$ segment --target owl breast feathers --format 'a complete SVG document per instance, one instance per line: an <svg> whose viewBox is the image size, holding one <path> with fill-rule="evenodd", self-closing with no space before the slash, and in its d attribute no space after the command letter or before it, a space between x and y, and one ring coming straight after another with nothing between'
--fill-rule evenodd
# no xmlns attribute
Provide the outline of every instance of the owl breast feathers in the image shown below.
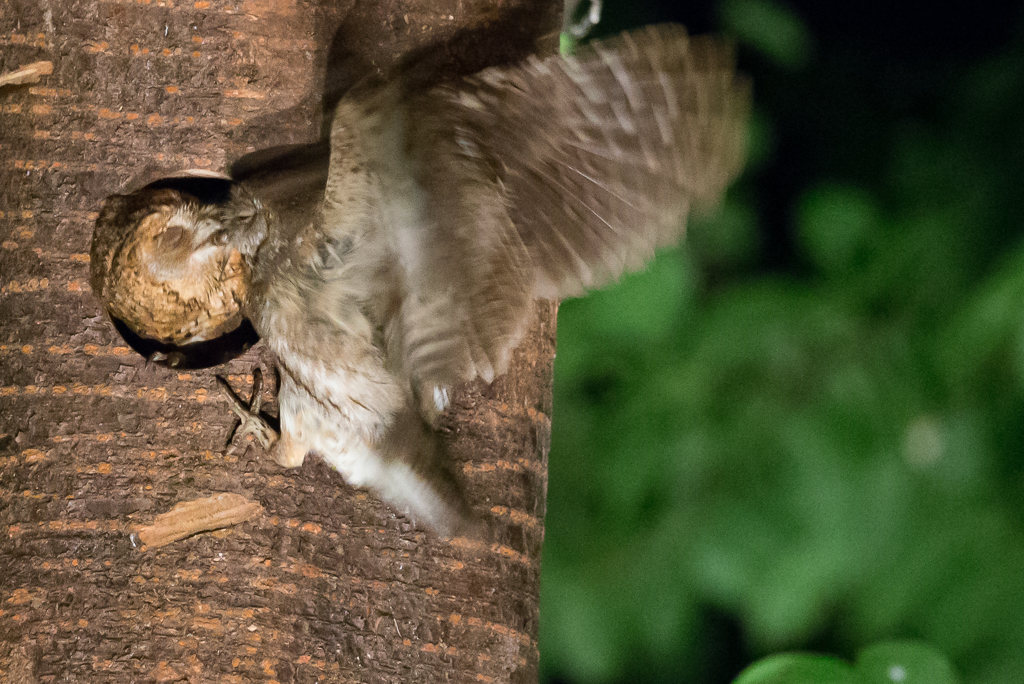
<svg viewBox="0 0 1024 684"><path fill-rule="evenodd" d="M735 75L731 50L710 38L692 39L679 27L663 24L592 44L572 56L537 59L427 88L402 78L378 86L357 88L339 102L334 115L324 174L273 163L239 177L226 203L204 204L181 192L148 189L108 199L97 222L92 251L92 285L111 313L142 335L180 344L216 336L246 316L280 360L280 437L274 455L284 465L299 465L310 450L328 460L351 484L369 486L387 500L444 535L463 531L473 518L429 425L446 403L448 386L479 377L488 382L503 372L531 317L533 299L575 296L643 266L657 247L679 240L691 209L715 205L741 165L750 89Z"/></svg>

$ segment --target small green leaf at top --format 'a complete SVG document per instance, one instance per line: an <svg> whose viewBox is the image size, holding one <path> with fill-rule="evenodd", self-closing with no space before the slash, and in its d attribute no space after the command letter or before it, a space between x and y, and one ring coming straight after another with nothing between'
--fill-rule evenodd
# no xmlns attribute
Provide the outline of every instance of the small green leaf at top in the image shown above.
<svg viewBox="0 0 1024 684"><path fill-rule="evenodd" d="M778 66L791 71L797 71L808 65L814 53L814 43L809 31L800 17L782 4L767 0L727 0L720 5L724 29L736 35L741 42L749 45L766 55Z"/></svg>

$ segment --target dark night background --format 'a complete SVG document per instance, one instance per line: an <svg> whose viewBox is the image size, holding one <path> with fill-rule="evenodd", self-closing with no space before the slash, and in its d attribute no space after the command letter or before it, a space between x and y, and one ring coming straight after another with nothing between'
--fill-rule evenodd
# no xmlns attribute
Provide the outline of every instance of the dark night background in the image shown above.
<svg viewBox="0 0 1024 684"><path fill-rule="evenodd" d="M1021 8L1010 3L788 2L745 0L651 4L611 0L594 35L659 21L681 22L693 32L733 35L741 67L754 81L755 104L748 169L716 217L692 221L685 246L665 252L646 273L626 278L618 287L563 304L560 316L542 601L541 649L546 683L729 682L748 663L777 651L810 650L852 660L863 647L887 639L921 639L949 658L966 684L1018 681L1024 666L1024 231L1019 181L1024 165L1024 30Z"/></svg>

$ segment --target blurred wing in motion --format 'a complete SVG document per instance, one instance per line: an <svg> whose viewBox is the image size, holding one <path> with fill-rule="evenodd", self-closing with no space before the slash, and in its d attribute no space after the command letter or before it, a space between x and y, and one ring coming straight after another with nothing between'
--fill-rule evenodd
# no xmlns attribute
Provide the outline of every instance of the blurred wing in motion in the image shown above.
<svg viewBox="0 0 1024 684"><path fill-rule="evenodd" d="M465 128L501 162L511 216L537 270L537 296L556 298L579 295L587 289L603 286L628 270L640 269L656 247L676 241L682 234L689 209L715 205L741 168L750 98L749 85L737 77L731 48L709 37L690 38L680 25L659 25L588 44L576 55L542 60L534 58L514 70L490 69L467 81L467 88L453 94L465 102Z"/></svg>
<svg viewBox="0 0 1024 684"><path fill-rule="evenodd" d="M680 26L662 24L590 44L572 56L533 58L513 68L492 68L445 86L405 96L405 138L414 184L424 196L410 214L425 219L387 221L408 280L399 324L391 335L409 373L421 392L478 376L488 380L503 372L527 324L533 299L574 296L614 280L625 271L641 269L657 248L681 237L689 210L715 205L741 167L750 95L748 84L735 74L731 48L710 38L691 39Z"/></svg>

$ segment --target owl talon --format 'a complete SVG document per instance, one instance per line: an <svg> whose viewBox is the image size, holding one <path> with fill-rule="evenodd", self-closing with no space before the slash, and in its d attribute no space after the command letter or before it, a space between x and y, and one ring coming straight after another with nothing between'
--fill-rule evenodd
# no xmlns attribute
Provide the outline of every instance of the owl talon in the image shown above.
<svg viewBox="0 0 1024 684"><path fill-rule="evenodd" d="M171 369L179 367L184 362L184 354L175 351L168 353L157 351L147 357L145 364L148 368L159 363Z"/></svg>
<svg viewBox="0 0 1024 684"><path fill-rule="evenodd" d="M241 421L230 437L228 443L230 444L239 437L250 433L266 450L275 444L279 437L277 432L259 415L262 402L262 373L258 367L253 372L253 381L251 399L248 405L238 398L226 380L217 375L218 385L223 393L229 400L231 409Z"/></svg>
<svg viewBox="0 0 1024 684"><path fill-rule="evenodd" d="M436 426L440 416L449 406L451 402L448 388L441 386L434 386L429 389L425 387L421 387L418 393L420 411L420 415L427 424L432 426Z"/></svg>

